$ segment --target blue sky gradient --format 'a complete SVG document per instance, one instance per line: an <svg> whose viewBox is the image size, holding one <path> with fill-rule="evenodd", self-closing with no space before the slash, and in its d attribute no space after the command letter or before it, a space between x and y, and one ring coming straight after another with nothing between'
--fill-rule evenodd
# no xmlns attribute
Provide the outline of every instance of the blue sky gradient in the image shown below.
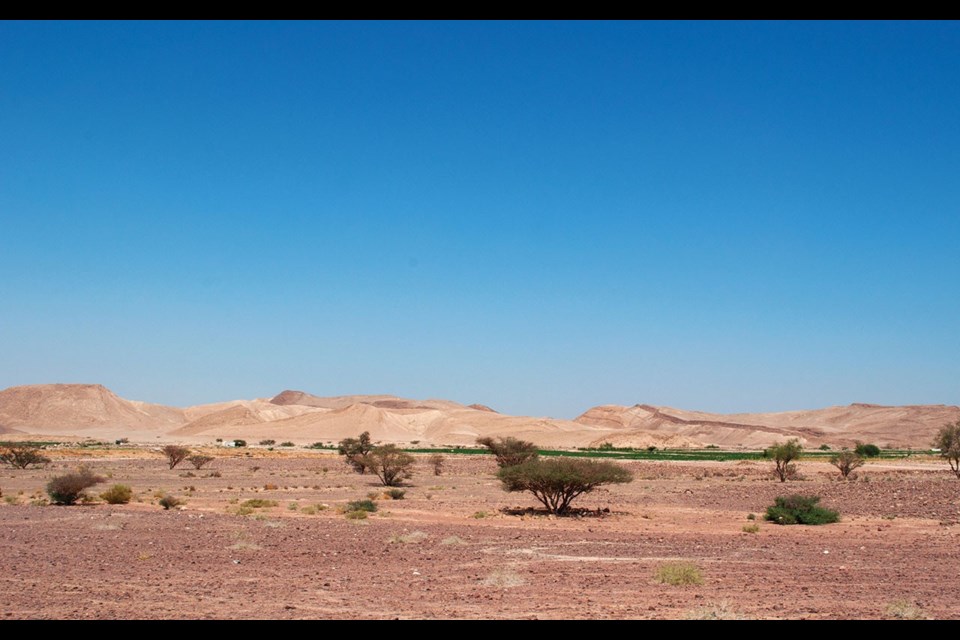
<svg viewBox="0 0 960 640"><path fill-rule="evenodd" d="M960 404L960 23L4 23L0 33L0 386L50 382L99 382L128 398L178 405L269 395L290 387L322 395L380 393L481 402L510 413L572 417L595 404L644 402L720 412L783 410L862 402Z"/></svg>

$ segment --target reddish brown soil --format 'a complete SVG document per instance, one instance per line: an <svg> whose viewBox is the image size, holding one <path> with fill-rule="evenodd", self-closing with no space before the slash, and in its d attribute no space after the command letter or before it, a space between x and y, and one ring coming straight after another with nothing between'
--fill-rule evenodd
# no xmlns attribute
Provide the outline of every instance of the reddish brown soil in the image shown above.
<svg viewBox="0 0 960 640"><path fill-rule="evenodd" d="M181 467L170 471L158 454L82 452L76 457L58 457L47 469L0 472L0 564L0 618L679 618L719 610L749 618L881 618L899 614L959 619L957 568L960 556L960 483L943 464L867 464L857 482L837 482L826 464L800 463L807 480L784 485L771 480L765 463L627 463L637 476L632 484L603 489L580 499L577 506L612 510L600 516L559 518L521 513L537 504L529 495L504 493L495 479L492 459L474 456L449 457L444 475L435 478L422 460L403 500L378 499L379 511L365 520L347 520L337 507L382 489L372 477L352 474L339 459L293 452L263 458L258 451L218 459L202 471ZM117 481L133 486L140 500L127 505L32 506L48 479L83 462L110 479L94 493ZM839 524L815 527L770 525L759 518L776 495L788 492L814 493L843 516ZM662 563L679 560L693 562L703 574L703 585L675 586L657 583L653 574ZM237 502L255 497L278 501L278 505L237 516ZM183 510L162 511L153 495L160 490L186 499ZM757 514L759 533L744 533L748 512ZM303 509L320 503L330 507L309 516Z"/></svg>

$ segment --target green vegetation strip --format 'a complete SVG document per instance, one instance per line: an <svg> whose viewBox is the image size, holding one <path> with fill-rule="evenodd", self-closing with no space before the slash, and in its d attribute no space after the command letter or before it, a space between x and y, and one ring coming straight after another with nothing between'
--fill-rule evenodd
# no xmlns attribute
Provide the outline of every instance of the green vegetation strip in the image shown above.
<svg viewBox="0 0 960 640"><path fill-rule="evenodd" d="M540 455L545 457L556 456L602 458L644 460L728 461L745 460L765 460L764 451L727 451L715 449L659 449L652 451L645 449L615 448L617 449L539 450ZM404 448L405 452L432 454L438 453L470 455L490 455L489 449L483 448L457 448ZM917 450L882 450L879 459L892 459L903 458L929 452ZM819 459L828 460L838 451L813 451L805 450L802 459Z"/></svg>

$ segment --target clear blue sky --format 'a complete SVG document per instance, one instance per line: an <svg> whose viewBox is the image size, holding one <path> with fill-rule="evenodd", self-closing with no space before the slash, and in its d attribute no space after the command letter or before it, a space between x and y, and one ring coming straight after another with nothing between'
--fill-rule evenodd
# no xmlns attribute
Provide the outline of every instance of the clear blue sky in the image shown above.
<svg viewBox="0 0 960 640"><path fill-rule="evenodd" d="M960 404L960 24L956 23L67 23L0 23L0 387L47 382L100 382L127 398L178 405L271 395L287 387L319 394L386 393L484 403L510 413L573 417L594 404L643 402L722 412L799 409L849 402Z"/></svg>

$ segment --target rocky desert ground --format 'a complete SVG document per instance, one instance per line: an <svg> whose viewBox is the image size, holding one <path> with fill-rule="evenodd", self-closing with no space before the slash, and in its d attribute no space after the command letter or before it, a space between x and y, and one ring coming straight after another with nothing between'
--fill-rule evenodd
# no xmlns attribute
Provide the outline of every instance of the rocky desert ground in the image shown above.
<svg viewBox="0 0 960 640"><path fill-rule="evenodd" d="M768 462L621 462L636 475L631 484L607 486L579 499L575 505L591 511L564 518L543 515L532 495L504 493L494 475L496 468L492 456L447 455L443 474L437 477L422 455L401 499L389 499L374 477L354 473L330 451L206 448L217 459L199 471L185 463L171 470L156 446L50 449L53 460L46 468L0 471L0 615L3 619L188 618L469 618L787 618L960 618L956 595L960 582L960 482L940 459L919 457L868 462L856 481L839 481L834 468L822 462L800 462L803 480L782 484L772 479ZM89 492L96 495L114 483L130 484L136 496L126 505L40 506L47 480L83 464L107 479ZM840 511L840 523L821 526L777 526L761 520L776 495L793 492L820 495L823 505ZM701 575L702 584L674 585L658 581L658 569L683 562ZM347 519L341 510L348 501L374 496L378 510L362 520ZM183 499L183 506L165 511L157 501L165 493Z"/></svg>

